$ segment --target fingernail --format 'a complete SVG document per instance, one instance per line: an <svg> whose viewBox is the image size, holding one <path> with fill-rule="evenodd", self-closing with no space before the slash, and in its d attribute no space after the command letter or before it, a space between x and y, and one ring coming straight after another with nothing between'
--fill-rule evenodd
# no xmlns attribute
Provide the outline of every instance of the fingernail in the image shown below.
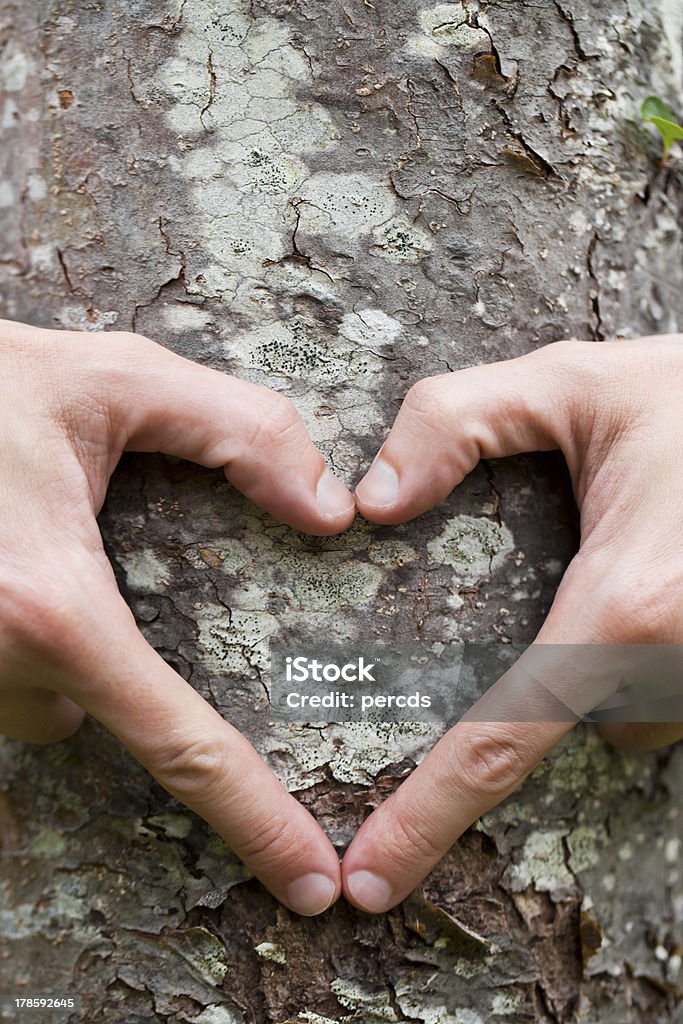
<svg viewBox="0 0 683 1024"><path fill-rule="evenodd" d="M347 880L347 888L355 903L364 910L373 913L383 913L393 905L392 888L384 878L366 870L360 870L351 874Z"/></svg>
<svg viewBox="0 0 683 1024"><path fill-rule="evenodd" d="M356 489L356 494L363 504L377 508L388 507L394 504L398 496L399 480L396 472L391 465L381 458L377 458L372 465L366 475L360 482Z"/></svg>
<svg viewBox="0 0 683 1024"><path fill-rule="evenodd" d="M313 916L326 911L333 901L337 887L334 881L321 873L313 872L302 876L290 884L287 889L287 897L288 903L294 911L304 916Z"/></svg>
<svg viewBox="0 0 683 1024"><path fill-rule="evenodd" d="M326 468L318 483L316 494L319 509L325 516L340 516L344 513L348 513L354 506L353 498L347 488Z"/></svg>

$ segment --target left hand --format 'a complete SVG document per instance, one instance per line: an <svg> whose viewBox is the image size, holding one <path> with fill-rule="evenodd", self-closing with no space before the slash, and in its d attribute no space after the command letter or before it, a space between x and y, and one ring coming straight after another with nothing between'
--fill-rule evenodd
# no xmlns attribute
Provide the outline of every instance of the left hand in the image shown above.
<svg viewBox="0 0 683 1024"><path fill-rule="evenodd" d="M385 525L407 521L443 500L480 460L539 450L561 449L567 460L581 514L581 547L564 576L548 616L534 644L600 644L683 643L683 334L605 343L559 342L517 359L425 379L410 390L388 439L355 493L363 517ZM584 715L608 696L603 682L591 671L581 672L575 658L553 665L552 678L531 694L522 657L440 741L406 782L365 821L346 853L342 867L345 897L369 912L385 912L409 894L469 825L511 793L571 726L571 722L529 722L525 702L547 694ZM670 743L683 736L683 724L610 727L611 738L641 749ZM505 703L507 721L491 721L490 702Z"/></svg>

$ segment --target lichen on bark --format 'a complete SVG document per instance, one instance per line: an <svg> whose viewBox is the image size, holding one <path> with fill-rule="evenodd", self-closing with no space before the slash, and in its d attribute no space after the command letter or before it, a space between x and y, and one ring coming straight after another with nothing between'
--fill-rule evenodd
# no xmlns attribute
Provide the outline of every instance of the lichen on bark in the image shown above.
<svg viewBox="0 0 683 1024"><path fill-rule="evenodd" d="M137 330L206 365L275 387L292 398L336 471L352 485L380 444L408 386L422 376L517 355L568 335L593 340L679 329L682 310L681 161L659 166L657 144L637 118L638 102L651 91L683 105L680 5L636 0L498 0L455 3L283 0L0 1L0 316L61 328ZM680 1019L683 892L680 870L683 751L633 757L611 751L587 728L577 729L509 800L476 823L415 895L390 915L370 919L341 902L320 920L298 919L276 904L204 823L174 802L99 725L89 720L75 738L46 750L0 743L0 992L67 990L82 995L87 1022L418 1021L431 1024L535 1020L609 1024ZM405 526L380 529L358 521L345 536L319 541L275 524L215 475L175 460L128 455L114 479L100 525L122 589L150 643L208 700L246 734L342 849L362 820L422 758L439 732L432 726L272 726L264 690L269 638L276 636L394 639L428 645L467 639L531 639L578 540L570 490L560 459L545 455L480 465L442 507Z"/></svg>

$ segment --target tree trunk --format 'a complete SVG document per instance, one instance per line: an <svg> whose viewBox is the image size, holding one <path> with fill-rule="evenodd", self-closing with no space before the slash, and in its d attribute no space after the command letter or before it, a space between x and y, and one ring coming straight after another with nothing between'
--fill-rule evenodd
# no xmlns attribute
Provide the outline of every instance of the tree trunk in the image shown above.
<svg viewBox="0 0 683 1024"><path fill-rule="evenodd" d="M564 336L593 339L677 330L683 313L680 155L662 166L655 130L639 123L638 104L651 91L683 110L683 18L678 0L477 0L432 6L422 0L249 0L0 0L0 316L45 326L138 331L201 363L277 388L290 396L338 473L352 485L379 445L409 385L422 376L518 355ZM587 727L578 728L503 806L487 814L461 839L419 892L390 914L369 918L341 902L319 919L301 919L280 907L204 824L165 793L99 724L90 719L73 739L45 749L2 740L0 804L0 993L80 994L84 1008L70 1019L92 1022L423 1022L427 1024L579 1020L585 1024L681 1020L683 748L637 757L613 752ZM342 849L366 814L394 788L435 741L432 726L271 726L262 681L271 636L363 637L423 644L534 636L578 539L570 488L560 457L540 455L480 465L442 507L405 526L380 529L359 521L345 536L318 541L277 525L212 473L173 459L126 456L113 481L100 523L121 587L147 637L194 687L245 732ZM446 565L434 560L434 540L456 552Z"/></svg>

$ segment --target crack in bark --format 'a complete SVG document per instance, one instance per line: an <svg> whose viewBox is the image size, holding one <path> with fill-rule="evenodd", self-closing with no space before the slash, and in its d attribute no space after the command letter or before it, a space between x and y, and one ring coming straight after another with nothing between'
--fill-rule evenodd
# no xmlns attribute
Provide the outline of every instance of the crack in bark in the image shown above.
<svg viewBox="0 0 683 1024"><path fill-rule="evenodd" d="M482 459L481 463L485 471L489 486L494 499L494 505L492 515L499 526L503 526L503 518L501 513L502 497L500 492L495 485L493 468L489 459ZM489 567L491 570L491 561Z"/></svg>
<svg viewBox="0 0 683 1024"><path fill-rule="evenodd" d="M495 97L492 101L495 108L502 117L507 130L520 144L528 161L536 170L539 174L550 182L565 184L564 179L552 164L536 150L525 138L522 131L514 127L512 119L508 111ZM515 155L515 151L504 146L502 152L508 151L511 155Z"/></svg>
<svg viewBox="0 0 683 1024"><path fill-rule="evenodd" d="M181 4L178 16L176 20L171 27L174 32L180 31L182 28L187 0L181 0Z"/></svg>
<svg viewBox="0 0 683 1024"><path fill-rule="evenodd" d="M213 131L213 129L206 129L204 122L204 116L211 108L215 100L216 95L217 79L213 61L213 52L209 47L207 62L207 67L209 78L209 94L207 102L200 112L199 118L206 131Z"/></svg>
<svg viewBox="0 0 683 1024"><path fill-rule="evenodd" d="M300 216L299 206L303 204L306 200L296 199L290 199L289 204L295 210L296 222L292 234L291 242L292 246L292 251L276 260L267 259L263 261L262 266L271 266L280 265L287 262L296 262L304 264L311 270L322 274L327 277L331 284L335 284L334 278L322 267L314 265L311 257L300 249L297 242L297 235L300 225Z"/></svg>
<svg viewBox="0 0 683 1024"><path fill-rule="evenodd" d="M495 44L491 31L485 26L480 23L476 14L473 14L471 24L475 27L486 34L489 40L492 55L494 59L494 64L496 72L501 79L508 83L507 94L509 98L514 97L519 81L519 72L518 68L513 76L506 75L503 71L501 59L499 51Z"/></svg>
<svg viewBox="0 0 683 1024"><path fill-rule="evenodd" d="M595 267L595 252L599 237L596 231L594 232L589 243L586 255L586 265L589 279L592 285L590 292L591 309L595 324L593 331L595 340L599 341L604 340L605 336L602 319L599 296L600 292L600 286Z"/></svg>
<svg viewBox="0 0 683 1024"><path fill-rule="evenodd" d="M61 249L57 248L56 250L58 259L67 287L71 294L75 294L75 290L71 280L70 275L65 260L64 255Z"/></svg>
<svg viewBox="0 0 683 1024"><path fill-rule="evenodd" d="M567 25L571 33L574 47L577 56L580 61L589 61L598 59L597 55L590 55L585 52L581 43L576 26L573 14L562 6L561 0L553 0L554 5L563 20Z"/></svg>

